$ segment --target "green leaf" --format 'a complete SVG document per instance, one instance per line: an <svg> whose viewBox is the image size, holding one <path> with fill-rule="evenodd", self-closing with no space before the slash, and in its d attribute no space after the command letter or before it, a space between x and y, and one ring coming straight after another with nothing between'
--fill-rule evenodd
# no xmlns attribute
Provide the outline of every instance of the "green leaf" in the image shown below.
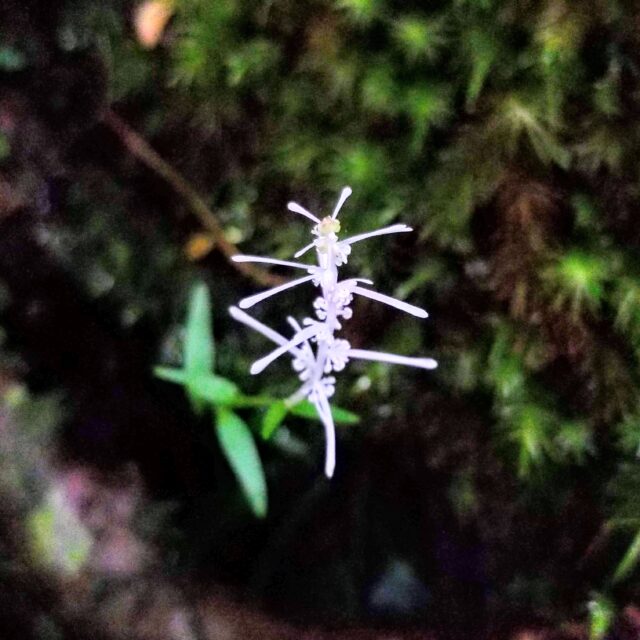
<svg viewBox="0 0 640 640"><path fill-rule="evenodd" d="M466 96L467 107L469 107L476 101L493 66L498 56L498 42L495 34L479 29L473 29L464 40L467 51L467 56L471 63L471 72L467 87Z"/></svg>
<svg viewBox="0 0 640 640"><path fill-rule="evenodd" d="M402 107L412 122L414 132L413 139L414 146L419 145L424 139L432 126L441 126L445 124L451 113L451 94L448 88L444 84L428 82L423 79L421 82L408 88L404 95L402 102Z"/></svg>
<svg viewBox="0 0 640 640"><path fill-rule="evenodd" d="M247 396L239 394L231 401L231 406L235 408L246 408L267 407L279 401L277 398L266 396Z"/></svg>
<svg viewBox="0 0 640 640"><path fill-rule="evenodd" d="M214 365L214 344L211 326L211 310L209 292L205 284L201 283L195 286L191 294L187 320L184 350L184 367L189 377L211 373Z"/></svg>
<svg viewBox="0 0 640 640"><path fill-rule="evenodd" d="M365 24L371 23L379 14L382 8L382 0L336 0L337 7L346 11L354 23Z"/></svg>
<svg viewBox="0 0 640 640"><path fill-rule="evenodd" d="M543 273L544 282L554 296L553 304L557 308L568 307L573 317L577 318L588 311L596 314L601 306L605 292L605 285L612 279L612 275L620 269L620 260L615 254L601 255L577 249L568 249L561 255Z"/></svg>
<svg viewBox="0 0 640 640"><path fill-rule="evenodd" d="M228 379L212 374L208 374L188 378L187 387L190 395L199 400L203 400L213 405L227 405L232 404L234 399L239 394L239 389L237 385Z"/></svg>
<svg viewBox="0 0 640 640"><path fill-rule="evenodd" d="M173 383L183 385L187 382L187 376L185 371L181 369L163 366L157 366L152 370L155 376L162 380Z"/></svg>
<svg viewBox="0 0 640 640"><path fill-rule="evenodd" d="M589 636L590 640L601 640L608 632L613 622L615 615L615 609L613 603L607 598L600 594L596 594L588 604L589 614Z"/></svg>
<svg viewBox="0 0 640 640"><path fill-rule="evenodd" d="M514 156L518 153L520 142L523 137L527 138L538 159L544 164L554 163L564 169L568 169L572 159L572 154L560 141L545 121L543 113L544 109L540 106L538 96L513 94L507 96L498 108L495 121L496 133L508 155Z"/></svg>
<svg viewBox="0 0 640 640"><path fill-rule="evenodd" d="M221 447L237 479L251 509L256 516L262 518L267 514L267 491L263 467L251 432L246 423L235 413L227 408L217 406L216 411L217 420L215 426L217 436Z"/></svg>
<svg viewBox="0 0 640 640"><path fill-rule="evenodd" d="M584 464L589 455L594 455L595 451L592 432L587 422L578 420L565 420L559 423L557 433L554 439L557 454L561 457L569 459L574 461L578 464Z"/></svg>
<svg viewBox="0 0 640 640"><path fill-rule="evenodd" d="M279 399L268 396L245 396L238 394L229 405L238 408L270 407L281 402ZM289 412L296 417L318 420L317 412L313 404L306 400L304 400L296 404L287 407ZM347 410L337 407L332 406L332 415L336 423L345 424L356 424L360 422L359 416Z"/></svg>
<svg viewBox="0 0 640 640"><path fill-rule="evenodd" d="M621 561L616 568L613 578L613 583L617 583L627 578L637 565L640 554L640 530L636 535Z"/></svg>
<svg viewBox="0 0 640 640"><path fill-rule="evenodd" d="M501 420L508 439L515 444L518 452L518 473L521 478L525 478L530 474L534 467L541 465L545 460L557 454L557 450L552 438L552 432L556 425L555 415L547 408L533 402L524 402L505 406L501 410Z"/></svg>
<svg viewBox="0 0 640 640"><path fill-rule="evenodd" d="M362 79L361 90L361 100L364 108L373 112L391 115L395 115L398 110L398 85L395 78L393 65L384 60L377 60L373 65L367 66Z"/></svg>
<svg viewBox="0 0 640 640"><path fill-rule="evenodd" d="M393 35L399 47L409 61L413 62L423 59L433 62L437 57L439 52L446 43L445 23L443 18L437 18L427 19L420 16L405 16L393 21Z"/></svg>
<svg viewBox="0 0 640 640"><path fill-rule="evenodd" d="M280 425L288 412L288 407L284 401L280 400L273 403L267 410L263 418L261 430L261 435L263 439L267 440L273 435Z"/></svg>
<svg viewBox="0 0 640 640"><path fill-rule="evenodd" d="M269 71L274 69L279 57L279 51L276 43L260 38L256 38L244 44L236 46L227 58L226 63L228 70L227 83L232 87L256 85L266 77Z"/></svg>
<svg viewBox="0 0 640 640"><path fill-rule="evenodd" d="M319 420L316 408L312 403L307 400L303 400L290 408L290 412L294 415L300 417ZM336 423L347 424L355 424L359 423L360 419L357 415L347 410L338 407L332 406L331 411L333 418Z"/></svg>

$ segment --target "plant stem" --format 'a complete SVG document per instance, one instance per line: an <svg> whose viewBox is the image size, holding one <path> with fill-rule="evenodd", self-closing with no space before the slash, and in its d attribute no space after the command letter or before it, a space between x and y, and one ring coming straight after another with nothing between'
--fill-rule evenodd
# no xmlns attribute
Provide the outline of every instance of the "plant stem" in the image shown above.
<svg viewBox="0 0 640 640"><path fill-rule="evenodd" d="M203 225L211 234L218 248L234 268L247 277L262 285L273 286L286 282L286 280L250 263L234 262L230 258L240 253L236 245L228 240L217 217L187 180L158 154L146 141L146 140L111 110L107 110L103 117L103 121L117 136L130 153L169 183L178 194L184 198L192 212L196 215Z"/></svg>

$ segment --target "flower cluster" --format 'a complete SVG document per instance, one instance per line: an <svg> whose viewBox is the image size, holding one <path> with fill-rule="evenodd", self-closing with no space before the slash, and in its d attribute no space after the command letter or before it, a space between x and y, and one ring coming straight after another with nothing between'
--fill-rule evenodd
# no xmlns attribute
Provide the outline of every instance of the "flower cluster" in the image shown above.
<svg viewBox="0 0 640 640"><path fill-rule="evenodd" d="M371 360L431 369L438 365L432 358L417 358L360 349L353 349L348 341L334 336L342 327L342 322L351 318L353 314L351 304L355 295L365 297L394 307L420 318L427 318L427 312L415 306L367 288L373 282L362 278L339 279L338 268L346 264L353 244L375 236L412 231L405 224L397 224L341 240L337 237L341 227L338 215L344 203L351 194L351 189L345 186L332 214L321 219L294 202L288 203L288 209L311 220L314 224L312 231L314 238L312 242L297 252L294 257L298 258L314 248L319 262L313 265L258 256L236 255L233 259L237 262L252 262L279 265L303 271L306 275L242 300L229 310L232 317L259 332L278 346L251 366L251 374L258 374L284 353L292 355L292 364L302 384L298 391L290 398L290 403L306 398L313 403L324 426L327 443L326 447L325 474L331 478L335 467L335 431L329 400L335 390L335 377L331 374L343 370L350 359ZM304 318L301 324L289 316L288 321L293 330L293 337L286 338L242 311L271 296L310 281L320 292L313 305L316 318Z"/></svg>

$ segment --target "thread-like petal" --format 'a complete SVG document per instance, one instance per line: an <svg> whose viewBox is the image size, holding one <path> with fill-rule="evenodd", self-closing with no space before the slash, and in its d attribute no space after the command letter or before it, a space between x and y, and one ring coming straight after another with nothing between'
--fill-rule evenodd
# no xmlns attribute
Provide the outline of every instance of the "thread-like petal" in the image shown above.
<svg viewBox="0 0 640 640"><path fill-rule="evenodd" d="M288 316L287 319L288 322L292 327L296 333L303 330L302 326L298 323L296 319L291 316ZM313 351L311 345L308 340L305 340L301 346L301 350L303 354L305 351L313 357Z"/></svg>
<svg viewBox="0 0 640 640"><path fill-rule="evenodd" d="M290 202L286 205L288 209L293 212L301 215L319 224L320 223L320 219L297 203L295 202Z"/></svg>
<svg viewBox="0 0 640 640"><path fill-rule="evenodd" d="M237 307L233 306L228 309L231 316L236 320L250 327L275 343L281 346L288 343L288 339L283 336L274 330L260 322Z"/></svg>
<svg viewBox="0 0 640 640"><path fill-rule="evenodd" d="M268 298L281 292L309 281L316 277L313 275L309 275L266 290L258 294L242 299L238 304L239 307L243 309L247 309L263 300Z"/></svg>
<svg viewBox="0 0 640 640"><path fill-rule="evenodd" d="M400 310L420 318L424 318L428 317L428 313L423 309L378 292L356 286L353 288L353 292L376 301L392 306Z"/></svg>
<svg viewBox="0 0 640 640"><path fill-rule="evenodd" d="M339 199L334 209L332 216L333 219L337 218L338 214L345 202L352 193L352 189L346 185L342 191Z"/></svg>
<svg viewBox="0 0 640 640"><path fill-rule="evenodd" d="M372 237L396 233L410 232L413 229L403 224L397 224L391 226L353 236L340 241L342 244L352 244Z"/></svg>
<svg viewBox="0 0 640 640"><path fill-rule="evenodd" d="M341 280L338 283L339 286L345 286L349 285L349 286L353 283L362 283L370 285L374 285L373 281L367 278L357 277Z"/></svg>
<svg viewBox="0 0 640 640"><path fill-rule="evenodd" d="M242 255L238 254L233 256L232 259L235 262L242 262L263 263L303 269L307 270L313 265L306 265L302 263L295 262L276 259L268 257L247 255Z"/></svg>
<svg viewBox="0 0 640 640"><path fill-rule="evenodd" d="M300 257L315 246L315 241L314 241L304 247L295 253L294 256L296 258Z"/></svg>
<svg viewBox="0 0 640 640"><path fill-rule="evenodd" d="M320 385L314 385L315 399L314 405L323 424L325 432L326 446L324 474L329 478L333 477L336 461L336 444L335 427L329 403Z"/></svg>
<svg viewBox="0 0 640 640"><path fill-rule="evenodd" d="M299 332L289 341L257 361L253 363L250 369L250 373L255 375L261 372L275 360L288 351L294 351L294 349L297 345L314 336L318 331L318 326L309 326Z"/></svg>
<svg viewBox="0 0 640 640"><path fill-rule="evenodd" d="M347 353L350 358L375 361L416 367L426 369L435 369L438 365L437 361L431 358L420 358L410 357L382 352L357 349L350 349Z"/></svg>

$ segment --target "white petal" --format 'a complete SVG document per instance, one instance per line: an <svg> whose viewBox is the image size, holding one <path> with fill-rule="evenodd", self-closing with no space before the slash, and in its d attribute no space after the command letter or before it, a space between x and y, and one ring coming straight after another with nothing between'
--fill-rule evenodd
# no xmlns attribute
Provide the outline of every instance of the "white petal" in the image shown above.
<svg viewBox="0 0 640 640"><path fill-rule="evenodd" d="M342 191L339 199L334 209L332 216L333 219L337 218L338 214L347 198L352 194L352 190L349 186L345 186Z"/></svg>
<svg viewBox="0 0 640 640"><path fill-rule="evenodd" d="M302 331L302 327L297 321L297 320L288 315L287 320L296 333ZM304 353L306 348L306 353L313 357L313 353L312 348L308 340L303 343L302 348L302 352Z"/></svg>
<svg viewBox="0 0 640 640"><path fill-rule="evenodd" d="M296 332L303 330L301 326L296 319L291 316L287 316L287 322L291 325Z"/></svg>
<svg viewBox="0 0 640 640"><path fill-rule="evenodd" d="M323 424L325 432L326 443L325 466L324 470L327 477L331 478L334 473L336 461L336 440L334 423L329 403L323 390L321 385L315 385L314 388L316 399L314 403Z"/></svg>
<svg viewBox="0 0 640 640"><path fill-rule="evenodd" d="M357 349L350 349L348 352L349 357L357 359L369 360L394 364L398 364L417 367L425 369L435 369L438 365L434 359L430 358L415 358L381 352Z"/></svg>
<svg viewBox="0 0 640 640"><path fill-rule="evenodd" d="M309 275L266 290L258 294L242 299L238 304L239 308L246 309L254 305L263 300L279 293L283 291L309 281L313 279L316 276Z"/></svg>
<svg viewBox="0 0 640 640"><path fill-rule="evenodd" d="M230 315L236 320L248 326L279 345L287 344L288 340L283 336L269 327L260 322L235 306L231 306L229 310Z"/></svg>
<svg viewBox="0 0 640 640"><path fill-rule="evenodd" d="M232 260L235 262L241 262L264 263L303 269L308 270L310 265L300 263L276 259L268 257L245 255L238 255L233 255Z"/></svg>
<svg viewBox="0 0 640 640"><path fill-rule="evenodd" d="M295 253L293 257L297 258L301 256L309 250L313 248L315 245L315 241L314 241Z"/></svg>
<svg viewBox="0 0 640 640"><path fill-rule="evenodd" d="M352 244L360 241L366 239L377 236L396 233L409 232L413 229L404 224L397 224L391 226L353 236L340 241L341 243Z"/></svg>
<svg viewBox="0 0 640 640"><path fill-rule="evenodd" d="M304 208L296 202L289 202L286 207L291 211L300 214L317 223L320 223L320 220L313 214Z"/></svg>
<svg viewBox="0 0 640 640"><path fill-rule="evenodd" d="M369 279L360 277L351 278L342 280L338 283L339 286L344 285L348 285L349 288L352 283L362 283L370 285L373 285L373 281Z"/></svg>
<svg viewBox="0 0 640 640"><path fill-rule="evenodd" d="M400 310L420 318L424 318L428 317L428 313L422 309L391 297L371 290L356 286L353 288L353 292L371 299L394 307Z"/></svg>
<svg viewBox="0 0 640 640"><path fill-rule="evenodd" d="M299 350L294 348L299 344L310 338L318 332L318 326L309 326L299 332L289 341L257 361L250 367L250 373L255 375L261 372L275 360L288 351L295 353Z"/></svg>

